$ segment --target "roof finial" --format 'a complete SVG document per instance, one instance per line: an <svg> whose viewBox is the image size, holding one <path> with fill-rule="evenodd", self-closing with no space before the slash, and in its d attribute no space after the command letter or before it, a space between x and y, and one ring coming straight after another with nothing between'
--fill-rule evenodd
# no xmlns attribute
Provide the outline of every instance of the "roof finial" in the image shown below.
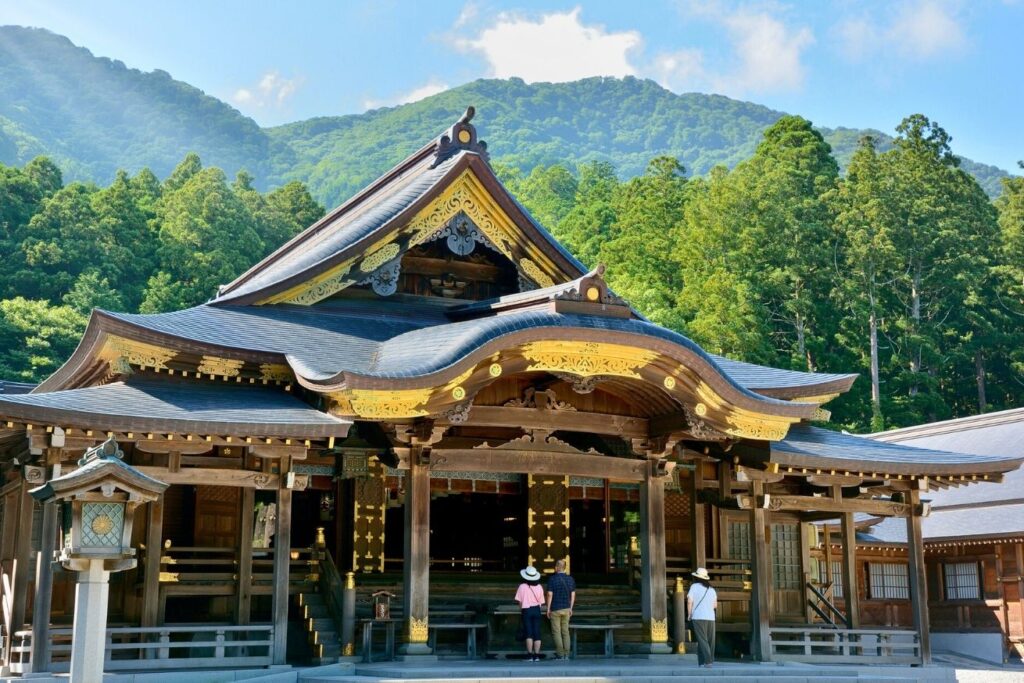
<svg viewBox="0 0 1024 683"><path fill-rule="evenodd" d="M472 120L475 115L475 107L471 105L467 107L465 112L458 122L462 124L468 124Z"/></svg>

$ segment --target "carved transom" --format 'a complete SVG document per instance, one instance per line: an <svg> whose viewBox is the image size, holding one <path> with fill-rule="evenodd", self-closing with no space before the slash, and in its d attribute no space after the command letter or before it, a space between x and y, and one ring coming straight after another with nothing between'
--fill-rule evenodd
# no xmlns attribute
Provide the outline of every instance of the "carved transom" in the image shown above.
<svg viewBox="0 0 1024 683"><path fill-rule="evenodd" d="M511 399L504 404L505 407L536 408L536 409L560 411L574 411L577 409L567 402L559 400L554 390L549 388L548 389L538 390L532 387L525 388L525 390L522 398Z"/></svg>

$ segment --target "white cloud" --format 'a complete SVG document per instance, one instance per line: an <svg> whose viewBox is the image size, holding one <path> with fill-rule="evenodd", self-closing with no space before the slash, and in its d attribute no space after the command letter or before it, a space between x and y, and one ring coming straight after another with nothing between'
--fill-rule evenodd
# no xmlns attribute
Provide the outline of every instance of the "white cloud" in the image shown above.
<svg viewBox="0 0 1024 683"><path fill-rule="evenodd" d="M836 24L835 31L840 51L849 61L858 62L880 55L890 59L895 55L921 62L930 60L960 51L968 44L958 4L939 0L918 0L914 2L900 5L880 21L863 17L849 17Z"/></svg>
<svg viewBox="0 0 1024 683"><path fill-rule="evenodd" d="M280 108L294 95L304 82L304 77L284 78L276 71L267 71L255 85L239 88L232 94L231 99L236 105L258 108Z"/></svg>
<svg viewBox="0 0 1024 683"><path fill-rule="evenodd" d="M905 54L921 60L929 59L950 51L957 51L965 45L966 40L960 24L951 7L932 1L924 1L902 8L889 31L889 40Z"/></svg>
<svg viewBox="0 0 1024 683"><path fill-rule="evenodd" d="M657 55L650 70L658 81L673 90L694 89L709 89L733 96L800 89L805 81L806 71L802 59L804 52L815 40L810 28L790 25L766 10L756 11L744 8L729 10L717 3L708 5L691 5L690 14L725 31L730 51L722 68L713 69L707 66L708 58L703 51L691 47Z"/></svg>
<svg viewBox="0 0 1024 683"><path fill-rule="evenodd" d="M458 29L466 25L475 19L479 13L479 7L474 3L469 1L462 9L456 20L453 28Z"/></svg>
<svg viewBox="0 0 1024 683"><path fill-rule="evenodd" d="M519 77L529 82L564 82L595 76L623 77L637 74L637 69L630 61L630 54L641 46L641 35L635 31L609 32L601 25L584 25L580 19L581 9L577 7L570 11L544 14L535 19L512 13L500 13L493 25L483 29L475 38L460 38L455 40L456 46L463 50L479 52L489 64L489 76L500 78Z"/></svg>
<svg viewBox="0 0 1024 683"><path fill-rule="evenodd" d="M447 84L436 80L432 80L427 83L404 93L402 93L390 98L380 99L370 98L364 99L363 103L364 109L372 109L387 106L394 106L418 101L447 90L451 87Z"/></svg>

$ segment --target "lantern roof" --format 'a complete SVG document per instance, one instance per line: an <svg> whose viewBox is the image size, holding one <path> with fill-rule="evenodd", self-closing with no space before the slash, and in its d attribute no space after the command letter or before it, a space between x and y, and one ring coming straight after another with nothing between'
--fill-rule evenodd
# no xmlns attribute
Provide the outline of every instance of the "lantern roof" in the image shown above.
<svg viewBox="0 0 1024 683"><path fill-rule="evenodd" d="M128 494L130 499L140 502L148 502L156 499L169 485L148 476L123 461L123 453L115 440L111 438L88 450L78 462L79 467L71 472L55 478L29 492L36 500L69 499L86 492L100 491L110 497L116 491Z"/></svg>

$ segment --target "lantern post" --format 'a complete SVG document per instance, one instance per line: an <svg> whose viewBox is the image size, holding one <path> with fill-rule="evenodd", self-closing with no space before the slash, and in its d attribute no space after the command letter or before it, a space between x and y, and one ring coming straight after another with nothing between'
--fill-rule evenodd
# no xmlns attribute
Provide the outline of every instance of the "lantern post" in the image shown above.
<svg viewBox="0 0 1024 683"><path fill-rule="evenodd" d="M110 573L136 567L135 549L130 546L135 507L156 500L169 485L146 476L122 461L124 455L112 437L103 443L86 451L77 469L32 490L30 495L43 502L54 501L60 508L61 538L57 558L66 569L78 572L76 592L70 677L71 683L84 683L102 680Z"/></svg>

